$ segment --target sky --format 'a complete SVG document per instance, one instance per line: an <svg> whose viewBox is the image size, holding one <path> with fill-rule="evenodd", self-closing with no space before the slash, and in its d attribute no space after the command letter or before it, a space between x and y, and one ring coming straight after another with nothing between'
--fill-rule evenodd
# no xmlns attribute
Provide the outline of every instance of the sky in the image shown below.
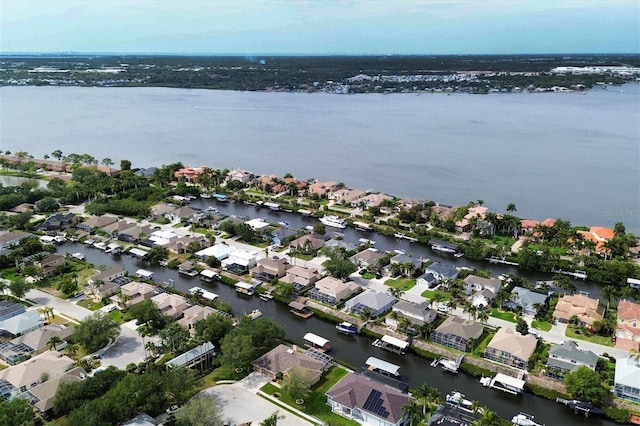
<svg viewBox="0 0 640 426"><path fill-rule="evenodd" d="M34 52L225 54L527 54L550 53L640 53L640 0L537 0L474 0L468 1L446 0L206 0L0 0L0 53Z"/></svg>

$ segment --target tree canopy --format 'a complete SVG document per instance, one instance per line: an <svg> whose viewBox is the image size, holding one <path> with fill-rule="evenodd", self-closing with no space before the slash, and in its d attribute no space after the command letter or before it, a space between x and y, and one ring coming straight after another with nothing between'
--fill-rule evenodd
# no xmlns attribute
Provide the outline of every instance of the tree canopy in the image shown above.
<svg viewBox="0 0 640 426"><path fill-rule="evenodd" d="M103 312L98 311L81 321L75 328L73 336L75 340L79 343L86 349L88 353L93 353L106 345L111 339L115 339L120 333L120 327L113 319Z"/></svg>
<svg viewBox="0 0 640 426"><path fill-rule="evenodd" d="M564 376L564 382L566 390L570 393L572 397L578 400L599 404L603 401L610 395L610 391L604 384L600 374L584 366Z"/></svg>

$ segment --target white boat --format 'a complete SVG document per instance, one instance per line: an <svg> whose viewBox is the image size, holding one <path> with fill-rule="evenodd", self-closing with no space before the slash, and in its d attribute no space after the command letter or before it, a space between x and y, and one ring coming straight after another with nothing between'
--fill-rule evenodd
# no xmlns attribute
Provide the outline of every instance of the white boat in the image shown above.
<svg viewBox="0 0 640 426"><path fill-rule="evenodd" d="M257 309L253 309L247 316L249 317L253 320L260 318L263 314L261 310Z"/></svg>
<svg viewBox="0 0 640 426"><path fill-rule="evenodd" d="M540 424L535 422L534 420L534 416L524 413L520 412L522 413L520 413L513 417L511 421L513 425L518 426L540 426Z"/></svg>
<svg viewBox="0 0 640 426"><path fill-rule="evenodd" d="M464 408L470 409L470 408L473 403L469 400L465 398L465 395L457 391L451 391L446 397L446 401L452 404L457 405Z"/></svg>
<svg viewBox="0 0 640 426"><path fill-rule="evenodd" d="M357 327L354 325L348 322L343 322L336 325L336 328L338 332L346 334L354 334L358 332Z"/></svg>
<svg viewBox="0 0 640 426"><path fill-rule="evenodd" d="M343 229L346 228L346 220L334 215L329 215L319 218L320 222L327 226Z"/></svg>
<svg viewBox="0 0 640 426"><path fill-rule="evenodd" d="M492 378L490 377L484 377L484 376L480 379L480 383L485 387L489 387L491 383Z"/></svg>
<svg viewBox="0 0 640 426"><path fill-rule="evenodd" d="M78 252L76 253L71 254L71 258L72 257L79 260L84 260L86 259L83 253Z"/></svg>
<svg viewBox="0 0 640 426"><path fill-rule="evenodd" d="M264 301L270 301L273 299L273 295L269 292L264 292L266 293L261 293L259 296L260 299Z"/></svg>
<svg viewBox="0 0 640 426"><path fill-rule="evenodd" d="M98 249L101 250L105 251L107 249L107 245L105 243L101 242L95 242L93 246Z"/></svg>
<svg viewBox="0 0 640 426"><path fill-rule="evenodd" d="M432 245L431 248L435 251L441 252L443 253L452 254L456 253L456 250L452 248L439 245Z"/></svg>

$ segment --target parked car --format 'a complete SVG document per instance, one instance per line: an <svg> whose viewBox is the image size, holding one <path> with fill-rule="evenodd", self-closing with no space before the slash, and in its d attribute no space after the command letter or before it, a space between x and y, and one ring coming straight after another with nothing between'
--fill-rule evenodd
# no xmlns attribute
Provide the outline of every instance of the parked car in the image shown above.
<svg viewBox="0 0 640 426"><path fill-rule="evenodd" d="M174 405L170 407L166 410L166 413L170 415L175 413L179 408L179 406L178 405Z"/></svg>

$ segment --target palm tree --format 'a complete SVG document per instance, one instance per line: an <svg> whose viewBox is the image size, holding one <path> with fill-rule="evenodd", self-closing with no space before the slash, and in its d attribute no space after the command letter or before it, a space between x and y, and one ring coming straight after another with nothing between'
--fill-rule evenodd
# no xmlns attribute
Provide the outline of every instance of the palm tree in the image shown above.
<svg viewBox="0 0 640 426"><path fill-rule="evenodd" d="M68 344L65 348L65 350L70 357L74 357L77 354L78 350L78 346L75 344Z"/></svg>
<svg viewBox="0 0 640 426"><path fill-rule="evenodd" d="M432 405L438 405L440 402L440 393L438 389L427 384L423 383L422 385L415 389L411 390L411 392L417 399L417 401L421 403L422 407L422 413L425 420L428 412L429 412Z"/></svg>
<svg viewBox="0 0 640 426"><path fill-rule="evenodd" d="M629 352L629 357L636 363L640 363L640 348L631 348Z"/></svg>
<svg viewBox="0 0 640 426"><path fill-rule="evenodd" d="M409 426L418 426L424 421L425 417L423 413L423 406L413 399L410 399L406 405L402 409L403 415L407 418Z"/></svg>
<svg viewBox="0 0 640 426"><path fill-rule="evenodd" d="M54 335L49 339L48 344L50 350L54 350L62 341L60 337L55 335Z"/></svg>
<svg viewBox="0 0 640 426"><path fill-rule="evenodd" d="M449 300L446 306L449 312L451 313L456 309L457 305L455 301L453 300Z"/></svg>
<svg viewBox="0 0 640 426"><path fill-rule="evenodd" d="M475 320L477 313L476 307L470 302L466 301L464 304L463 308L463 312L469 314L469 320L473 319Z"/></svg>
<svg viewBox="0 0 640 426"><path fill-rule="evenodd" d="M607 302L607 311L609 310L609 306L611 301L611 299L616 297L618 292L617 288L611 285L606 285L608 286L604 286L601 290L601 297L603 297Z"/></svg>
<svg viewBox="0 0 640 426"><path fill-rule="evenodd" d="M485 323L488 321L490 312L488 307L487 306L483 306L482 308L477 311L477 318L481 323Z"/></svg>
<svg viewBox="0 0 640 426"><path fill-rule="evenodd" d="M498 426L502 424L502 420L500 418L495 412L491 410L486 407L483 407L481 417L472 424L475 426Z"/></svg>
<svg viewBox="0 0 640 426"><path fill-rule="evenodd" d="M389 286L388 291L391 295L397 299L400 299L404 292L402 289L391 287L390 288Z"/></svg>
<svg viewBox="0 0 640 426"><path fill-rule="evenodd" d="M371 309L367 307L365 307L360 313L360 317L366 322L367 322L372 319L373 315L373 313Z"/></svg>
<svg viewBox="0 0 640 426"><path fill-rule="evenodd" d="M516 212L517 211L517 207L516 207L515 203L508 203L506 209L507 212L512 213Z"/></svg>

